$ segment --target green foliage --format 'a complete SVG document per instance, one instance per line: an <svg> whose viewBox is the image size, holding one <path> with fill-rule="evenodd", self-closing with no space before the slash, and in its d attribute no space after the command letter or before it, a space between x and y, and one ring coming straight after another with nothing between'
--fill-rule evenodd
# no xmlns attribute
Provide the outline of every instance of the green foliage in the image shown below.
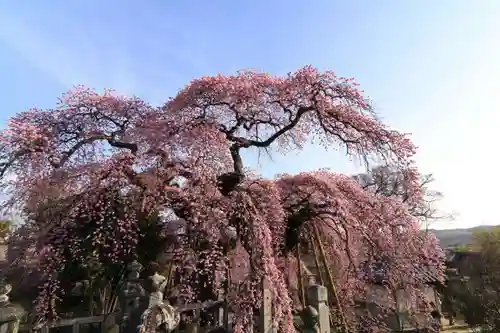
<svg viewBox="0 0 500 333"><path fill-rule="evenodd" d="M474 242L481 252L483 256L488 262L488 264L493 264L500 260L499 253L500 255L500 227L496 227L489 230L485 230L477 231L474 236Z"/></svg>
<svg viewBox="0 0 500 333"><path fill-rule="evenodd" d="M454 247L454 251L459 252L468 252L472 250L470 246L466 245L458 245Z"/></svg>

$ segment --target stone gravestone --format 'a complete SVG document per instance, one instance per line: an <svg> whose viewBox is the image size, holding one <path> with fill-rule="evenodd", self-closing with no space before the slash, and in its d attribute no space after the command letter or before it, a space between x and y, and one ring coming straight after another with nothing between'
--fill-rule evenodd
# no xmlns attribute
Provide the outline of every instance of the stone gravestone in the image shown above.
<svg viewBox="0 0 500 333"><path fill-rule="evenodd" d="M8 295L12 289L11 285L7 284L3 281L0 284L0 333L17 333L18 331L20 322L25 315L25 310L21 306L11 303Z"/></svg>

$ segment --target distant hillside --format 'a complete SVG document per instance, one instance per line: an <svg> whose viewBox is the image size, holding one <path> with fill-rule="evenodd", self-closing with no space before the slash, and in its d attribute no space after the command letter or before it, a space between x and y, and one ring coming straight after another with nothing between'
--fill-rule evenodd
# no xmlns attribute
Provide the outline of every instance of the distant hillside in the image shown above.
<svg viewBox="0 0 500 333"><path fill-rule="evenodd" d="M459 245L468 245L472 243L473 239L474 233L481 230L488 230L493 228L495 226L479 226L474 228L464 229L460 229L438 230L429 230L433 232L440 241L442 247L444 248Z"/></svg>

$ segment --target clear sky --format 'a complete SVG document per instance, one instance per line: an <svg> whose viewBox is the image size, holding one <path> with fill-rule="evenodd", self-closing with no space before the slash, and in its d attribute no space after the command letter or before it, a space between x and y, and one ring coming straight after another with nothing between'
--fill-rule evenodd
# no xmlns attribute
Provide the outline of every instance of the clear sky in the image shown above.
<svg viewBox="0 0 500 333"><path fill-rule="evenodd" d="M2 98L0 122L4 124L10 115L33 106L52 107L61 93L75 84L83 84L100 89L106 87L130 94L135 94L156 104L165 101L193 77L250 68L282 75L309 63L323 69L333 69L342 75L355 77L374 102L379 114L393 127L411 134L419 147L418 162L424 172L433 172L437 179L435 188L445 193L442 208L460 213L455 221L439 223L436 227L447 228L500 223L496 208L500 203L497 193L500 188L500 178L495 176L498 165L497 136L500 131L500 1L443 0L439 1L421 0L353 0L349 1L313 0L194 1L190 0L137 1L123 0L51 1L3 0L0 5L0 87ZM340 172L356 172L361 168L337 152L326 153L321 149L309 147L301 153L272 159L248 153L245 160L268 176L281 172L295 172L329 166Z"/></svg>

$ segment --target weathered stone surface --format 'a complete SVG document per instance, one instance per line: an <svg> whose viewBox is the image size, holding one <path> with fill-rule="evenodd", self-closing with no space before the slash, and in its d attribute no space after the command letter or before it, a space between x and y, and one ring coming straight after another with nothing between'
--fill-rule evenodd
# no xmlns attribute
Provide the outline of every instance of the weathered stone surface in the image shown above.
<svg viewBox="0 0 500 333"><path fill-rule="evenodd" d="M25 310L19 305L15 304L9 304L11 303L4 305L0 305L0 322L12 321L17 320L21 320L22 318L25 314Z"/></svg>
<svg viewBox="0 0 500 333"><path fill-rule="evenodd" d="M8 295L12 289L11 285L6 283L2 281L0 284L0 322L4 322L15 321L19 322L26 313L23 307L17 304L10 303L9 297Z"/></svg>
<svg viewBox="0 0 500 333"><path fill-rule="evenodd" d="M328 297L327 287L315 284L308 287L308 299L310 303L326 302Z"/></svg>
<svg viewBox="0 0 500 333"><path fill-rule="evenodd" d="M318 325L320 333L330 333L330 312L327 301L328 295L327 288L323 286L319 285L311 285L308 289L308 298L309 304L317 310L318 316Z"/></svg>
<svg viewBox="0 0 500 333"><path fill-rule="evenodd" d="M114 324L112 325L108 328L106 329L105 333L118 333L120 332L120 328L118 324Z"/></svg>

